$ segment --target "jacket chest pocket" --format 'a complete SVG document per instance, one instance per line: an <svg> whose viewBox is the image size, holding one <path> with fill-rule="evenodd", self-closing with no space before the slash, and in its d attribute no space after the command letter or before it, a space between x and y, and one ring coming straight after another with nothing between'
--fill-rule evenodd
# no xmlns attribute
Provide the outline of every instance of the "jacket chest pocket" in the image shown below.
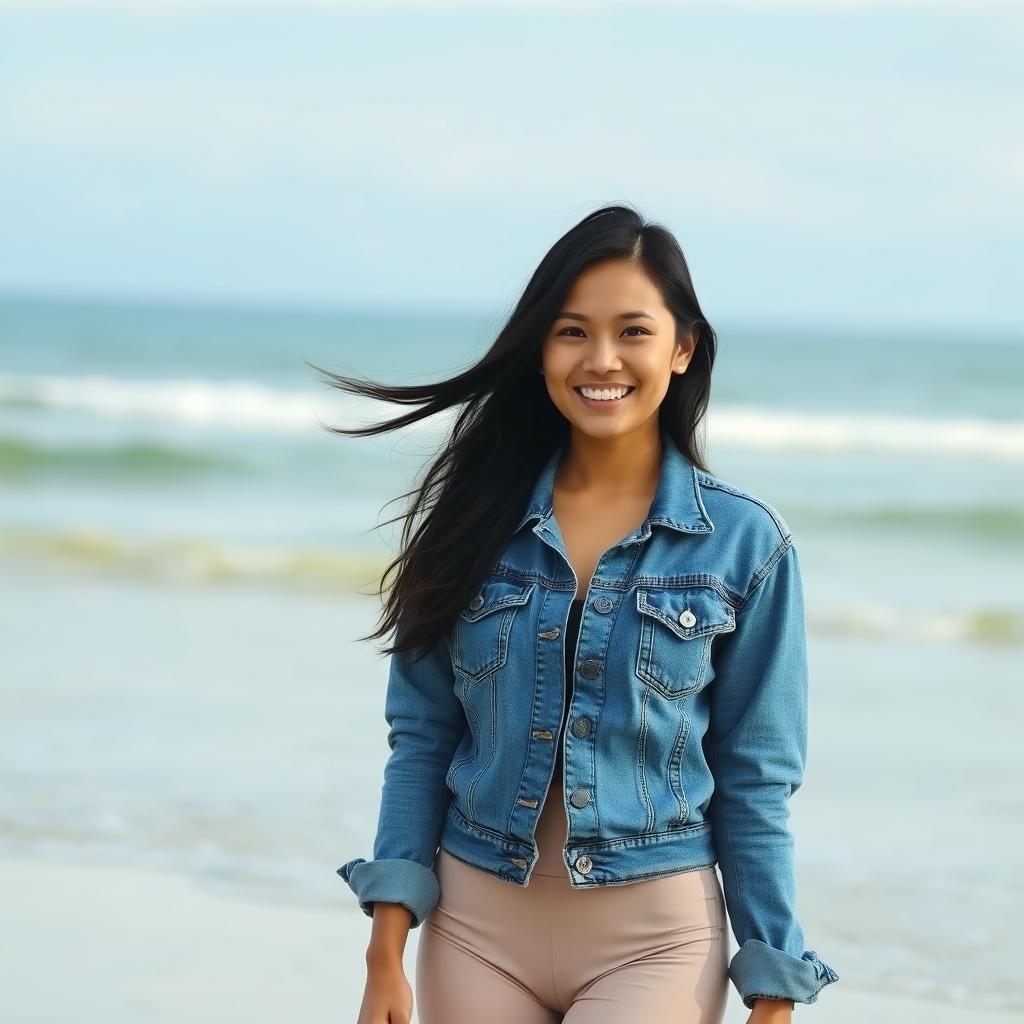
<svg viewBox="0 0 1024 1024"><path fill-rule="evenodd" d="M706 586L691 586L675 588L638 588L636 599L640 622L640 635L636 666L638 677L666 697L677 698L696 691L704 684L710 659L711 644L715 634L735 630L735 610L715 588Z"/></svg>
<svg viewBox="0 0 1024 1024"><path fill-rule="evenodd" d="M459 615L456 621L453 646L453 664L458 671L471 680L478 681L502 667L507 660L510 634L516 614L527 603L536 584L519 582L501 578L488 578L470 603Z"/></svg>

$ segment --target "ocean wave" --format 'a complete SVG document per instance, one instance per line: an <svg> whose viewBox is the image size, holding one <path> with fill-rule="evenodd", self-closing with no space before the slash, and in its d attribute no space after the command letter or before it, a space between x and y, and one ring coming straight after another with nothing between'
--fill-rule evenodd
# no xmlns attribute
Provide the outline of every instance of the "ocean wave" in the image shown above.
<svg viewBox="0 0 1024 1024"><path fill-rule="evenodd" d="M248 546L201 538L129 537L98 528L59 527L54 529L11 526L0 528L0 557L12 563L66 571L80 571L168 583L207 584L244 581L348 590L379 578L390 558L366 553L295 545L274 547Z"/></svg>
<svg viewBox="0 0 1024 1024"><path fill-rule="evenodd" d="M913 504L888 504L883 502L852 509L838 497L832 503L807 505L795 499L788 503L792 508L791 518L794 523L828 529L845 528L863 529L890 534L909 532L918 538L922 533L1007 542L1024 543L1024 505L985 503L966 505Z"/></svg>
<svg viewBox="0 0 1024 1024"><path fill-rule="evenodd" d="M323 429L316 420L329 405L331 418L343 414L347 427L355 414L367 414L367 423L379 413L379 403L327 389L280 389L255 380L214 380L198 378L164 379L130 379L99 375L64 376L54 375L0 374L0 407L79 412L104 420L159 420L183 425L280 434L310 433Z"/></svg>
<svg viewBox="0 0 1024 1024"><path fill-rule="evenodd" d="M747 406L726 406L709 411L707 433L710 442L734 447L833 453L864 451L892 452L931 455L969 455L1012 460L1024 458L1024 421L998 421L969 417L904 417L872 413L811 413L776 411Z"/></svg>
<svg viewBox="0 0 1024 1024"><path fill-rule="evenodd" d="M167 379L129 379L97 375L80 376L0 374L0 406L77 411L105 419L157 418L183 424L276 433L304 433L323 429L318 420L330 425L355 426L385 418L392 410L376 401L348 395L326 386L287 390L251 380ZM714 406L708 413L707 436L712 446L824 453L871 451L947 456L975 456L1011 460L1024 459L1024 421L1001 421L967 417L903 417L871 412L828 413L787 411L747 405ZM454 413L453 409L411 428L429 431L446 429Z"/></svg>
<svg viewBox="0 0 1024 1024"><path fill-rule="evenodd" d="M108 530L64 528L46 529L10 526L0 530L0 560L29 567L145 580L159 584L205 585L249 582L289 588L314 588L350 592L375 585L391 558L387 555L310 546L249 547L208 539L124 537ZM1024 645L1024 609L985 607L911 610L871 603L845 602L834 606L808 608L808 628L825 633L932 643L970 643L986 645Z"/></svg>
<svg viewBox="0 0 1024 1024"><path fill-rule="evenodd" d="M983 645L1024 645L1024 610L994 607L909 610L903 606L893 607L871 603L850 602L830 609L818 607L807 611L808 629L824 633L863 637L873 637L928 644L943 643L967 643Z"/></svg>
<svg viewBox="0 0 1024 1024"><path fill-rule="evenodd" d="M17 438L0 438L0 479L9 481L44 476L82 477L92 479L105 478L175 478L243 471L248 467L241 461L185 448L152 442L127 442L107 444L45 444Z"/></svg>

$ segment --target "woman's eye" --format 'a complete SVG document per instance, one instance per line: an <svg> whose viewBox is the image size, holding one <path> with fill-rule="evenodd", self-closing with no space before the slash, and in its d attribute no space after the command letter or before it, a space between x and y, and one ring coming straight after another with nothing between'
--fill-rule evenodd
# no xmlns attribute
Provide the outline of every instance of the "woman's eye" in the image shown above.
<svg viewBox="0 0 1024 1024"><path fill-rule="evenodd" d="M635 325L624 329L627 331L640 331L645 335L650 333L645 328ZM569 331L581 331L582 329L570 326L562 329L557 333L560 335L564 335ZM640 335L630 335L636 337Z"/></svg>

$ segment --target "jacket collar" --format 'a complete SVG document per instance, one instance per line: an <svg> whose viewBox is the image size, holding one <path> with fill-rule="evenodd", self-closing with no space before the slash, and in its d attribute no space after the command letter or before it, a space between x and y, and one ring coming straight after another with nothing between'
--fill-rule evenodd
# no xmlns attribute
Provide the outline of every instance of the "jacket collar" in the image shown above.
<svg viewBox="0 0 1024 1024"><path fill-rule="evenodd" d="M659 483L647 517L640 531L643 537L649 536L651 525L663 525L687 533L711 533L715 528L701 500L697 467L686 457L669 434L662 428L662 458ZM545 522L553 513L553 486L557 470L568 448L569 438L568 433L545 464L537 478L524 514L515 527L516 532L531 519L535 517Z"/></svg>

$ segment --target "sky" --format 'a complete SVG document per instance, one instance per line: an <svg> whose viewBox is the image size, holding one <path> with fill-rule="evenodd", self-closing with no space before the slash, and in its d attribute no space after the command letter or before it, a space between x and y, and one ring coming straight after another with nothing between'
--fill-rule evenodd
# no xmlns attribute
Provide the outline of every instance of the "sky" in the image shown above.
<svg viewBox="0 0 1024 1024"><path fill-rule="evenodd" d="M608 202L628 202L677 234L707 316L764 323L892 324L1015 332L1024 330L1024 289L1019 288L1024 220L1024 141L1021 137L1023 9L1008 3L771 3L400 3L116 2L0 1L0 292L240 303L479 311L512 305L550 244L588 212Z"/></svg>

